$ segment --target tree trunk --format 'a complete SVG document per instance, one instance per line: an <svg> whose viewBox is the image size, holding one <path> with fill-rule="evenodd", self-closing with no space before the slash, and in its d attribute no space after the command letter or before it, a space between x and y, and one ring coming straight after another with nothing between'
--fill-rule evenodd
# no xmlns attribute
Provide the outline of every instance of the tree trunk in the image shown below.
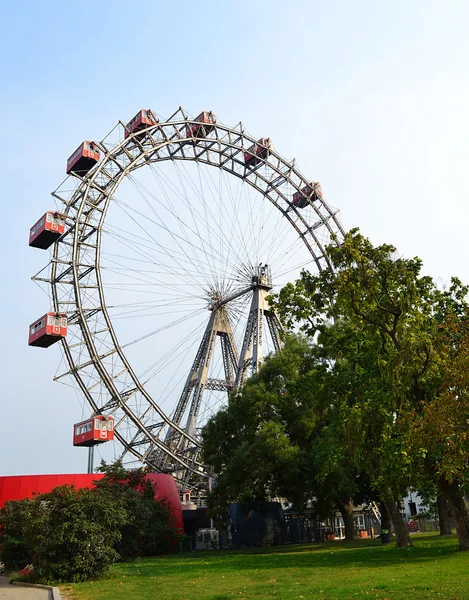
<svg viewBox="0 0 469 600"><path fill-rule="evenodd" d="M391 520L386 504L382 501L380 502L381 524L381 530L386 530L390 531L391 529Z"/></svg>
<svg viewBox="0 0 469 600"><path fill-rule="evenodd" d="M457 482L450 483L442 477L439 481L439 487L448 502L452 512L453 517L455 521L460 550L466 551L469 550L469 511L464 497Z"/></svg>
<svg viewBox="0 0 469 600"><path fill-rule="evenodd" d="M349 497L346 501L338 500L337 505L341 514L342 518L344 522L345 530L345 541L353 541L355 538L355 529L353 515L353 502Z"/></svg>
<svg viewBox="0 0 469 600"><path fill-rule="evenodd" d="M403 516L400 511L397 504L395 500L386 500L385 504L392 521L394 527L396 538L396 547L409 547L413 545L411 540L407 526Z"/></svg>
<svg viewBox="0 0 469 600"><path fill-rule="evenodd" d="M437 504L439 520L440 530L440 535L448 535L452 533L450 518L449 508L448 503L444 495L439 495L436 500Z"/></svg>

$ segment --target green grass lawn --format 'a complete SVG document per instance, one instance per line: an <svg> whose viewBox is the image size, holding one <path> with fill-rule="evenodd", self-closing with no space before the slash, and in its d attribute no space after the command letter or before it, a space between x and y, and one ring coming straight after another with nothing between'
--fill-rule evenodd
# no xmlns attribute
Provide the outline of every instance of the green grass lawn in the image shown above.
<svg viewBox="0 0 469 600"><path fill-rule="evenodd" d="M407 551L390 546L382 546L378 540L361 540L353 543L333 542L318 544L283 546L264 549L192 553L145 559L113 566L109 577L100 581L62 586L61 590L70 598L100 600L209 600L253 599L260 600L275 598L287 600L300 599L342 600L355 598L404 599L424 599L469 600L469 553L458 552L456 536L423 535L413 536L415 546Z"/></svg>

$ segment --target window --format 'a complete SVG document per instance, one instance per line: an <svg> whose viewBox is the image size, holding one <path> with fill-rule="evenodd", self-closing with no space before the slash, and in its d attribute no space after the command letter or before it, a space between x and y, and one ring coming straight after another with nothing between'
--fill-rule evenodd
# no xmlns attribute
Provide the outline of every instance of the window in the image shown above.
<svg viewBox="0 0 469 600"><path fill-rule="evenodd" d="M61 318L60 319L60 327L65 328L67 327L67 318L63 317Z"/></svg>
<svg viewBox="0 0 469 600"><path fill-rule="evenodd" d="M75 430L75 435L78 436L79 434L79 432L80 428L78 427L76 427Z"/></svg>
<svg viewBox="0 0 469 600"><path fill-rule="evenodd" d="M45 220L45 216L44 216L35 224L31 230L31 235L32 235L37 232L40 228L44 226Z"/></svg>
<svg viewBox="0 0 469 600"><path fill-rule="evenodd" d="M43 318L42 320L38 322L31 327L32 332L34 333L36 332L43 327L45 323Z"/></svg>
<svg viewBox="0 0 469 600"><path fill-rule="evenodd" d="M365 524L364 517L363 515L354 515L354 517L355 523L358 528L365 528Z"/></svg>
<svg viewBox="0 0 469 600"><path fill-rule="evenodd" d="M113 429L113 422L112 420L108 420L107 423L107 429L108 431L112 431Z"/></svg>

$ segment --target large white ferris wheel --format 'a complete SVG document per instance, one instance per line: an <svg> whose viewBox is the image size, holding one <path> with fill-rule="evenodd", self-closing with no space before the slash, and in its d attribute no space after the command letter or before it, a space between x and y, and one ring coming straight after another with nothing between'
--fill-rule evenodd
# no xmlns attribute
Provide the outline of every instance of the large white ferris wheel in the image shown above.
<svg viewBox="0 0 469 600"><path fill-rule="evenodd" d="M336 211L325 202L318 184L304 177L294 164L278 155L269 138L256 139L248 135L241 123L232 128L221 124L209 110L192 119L181 107L166 120L149 110L142 110L128 123L119 123L102 141L84 142L69 159L66 179L52 194L57 206L31 229L30 245L50 249L50 262L32 279L46 283L51 293L53 327L41 339L43 320L31 325L30 344L47 346L61 338L66 367L55 379L69 376L76 381L93 414L114 416L115 431L125 462L139 462L154 470L172 473L187 485L210 474L199 458L200 428L258 367L267 353L280 349L281 324L267 302L269 294L297 277L303 267L330 268L324 248L332 241L339 243L344 233ZM59 325L67 323L67 336Z"/></svg>

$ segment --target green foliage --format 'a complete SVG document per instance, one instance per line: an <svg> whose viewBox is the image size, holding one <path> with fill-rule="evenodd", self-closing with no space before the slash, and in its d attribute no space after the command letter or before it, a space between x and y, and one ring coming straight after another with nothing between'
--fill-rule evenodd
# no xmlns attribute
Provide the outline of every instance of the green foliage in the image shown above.
<svg viewBox="0 0 469 600"><path fill-rule="evenodd" d="M248 498L256 501L276 494L300 503L313 496L324 507L375 493L385 500L399 497L406 488L433 489L437 485L457 491L467 488L469 447L469 352L469 311L466 299L468 289L455 277L448 290L439 290L430 277L421 274L422 260L398 257L395 248L387 243L376 247L356 230L350 231L341 245L331 245L327 250L332 269L315 275L303 270L300 280L289 284L269 301L288 329L300 331L305 337L289 337L280 357L271 357L241 392L230 399L228 407L208 423L203 434L205 457L219 475L211 500L216 504Z"/></svg>
<svg viewBox="0 0 469 600"><path fill-rule="evenodd" d="M463 480L469 454L464 426L469 415L468 404L463 404L469 380L462 381L462 374L467 374L467 345L461 331L467 321L468 307L466 300L468 288L454 277L448 290L439 291L430 277L421 275L422 262L419 258L405 259L397 255L394 247L387 244L375 247L356 230L351 230L341 246L330 246L328 251L334 270L315 275L303 272L300 280L284 288L272 302L287 325L300 327L309 336L316 336L332 366L329 372L331 384L344 410L344 430L345 440L354 457L372 475L375 487L395 495L410 485L434 485L428 479L433 472L450 480Z"/></svg>
<svg viewBox="0 0 469 600"><path fill-rule="evenodd" d="M115 503L110 503L101 495L89 489L77 490L70 486L61 486L32 500L8 502L2 516L4 526L2 546L2 559L8 567L12 565L9 558L4 552L5 544L8 549L12 534L23 541L34 568L37 578L46 581L78 581L101 576L118 556L113 547L120 539L119 527L125 522L126 512ZM25 518L18 529L19 520Z"/></svg>
<svg viewBox="0 0 469 600"><path fill-rule="evenodd" d="M148 556L167 552L170 545L178 541L180 535L174 528L170 508L166 500L158 500L154 497L156 491L150 481L145 479L145 474L143 470L126 471L120 462L108 465L103 461L99 470L105 474L104 478L95 483L97 491L109 500L121 503L127 515L125 522L120 529L121 539L114 547L122 560L129 560L141 555Z"/></svg>
<svg viewBox="0 0 469 600"><path fill-rule="evenodd" d="M288 336L281 353L268 357L257 375L246 383L241 392L230 398L229 404L210 420L203 431L203 444L204 460L213 465L218 476L209 502L221 515L229 502L238 501L247 508L261 508L266 499L277 496L286 498L300 508L314 497L320 514L327 516L334 505L346 503L353 497L362 496L368 484L365 476L361 478L349 454L345 452L337 433L336 419L342 419L331 399L327 375L329 368L322 358L319 347L300 336Z"/></svg>
<svg viewBox="0 0 469 600"><path fill-rule="evenodd" d="M31 532L26 530L25 524L34 520L37 510L37 506L28 500L19 500L15 502L7 502L1 512L0 529L0 561L4 563L6 572L19 571L32 562L32 548L34 540L26 536Z"/></svg>
<svg viewBox="0 0 469 600"><path fill-rule="evenodd" d="M143 473L125 471L120 464L108 466L104 465L105 477L97 483L95 488L78 490L71 486L62 486L33 499L7 502L0 514L1 531L0 544L0 558L5 564L7 571L22 569L27 564L32 563L34 578L43 581L81 581L101 577L108 569L110 564L120 559L126 559L167 549L170 542L178 538L173 526L169 508L165 502L155 500L153 486L143 479Z"/></svg>

